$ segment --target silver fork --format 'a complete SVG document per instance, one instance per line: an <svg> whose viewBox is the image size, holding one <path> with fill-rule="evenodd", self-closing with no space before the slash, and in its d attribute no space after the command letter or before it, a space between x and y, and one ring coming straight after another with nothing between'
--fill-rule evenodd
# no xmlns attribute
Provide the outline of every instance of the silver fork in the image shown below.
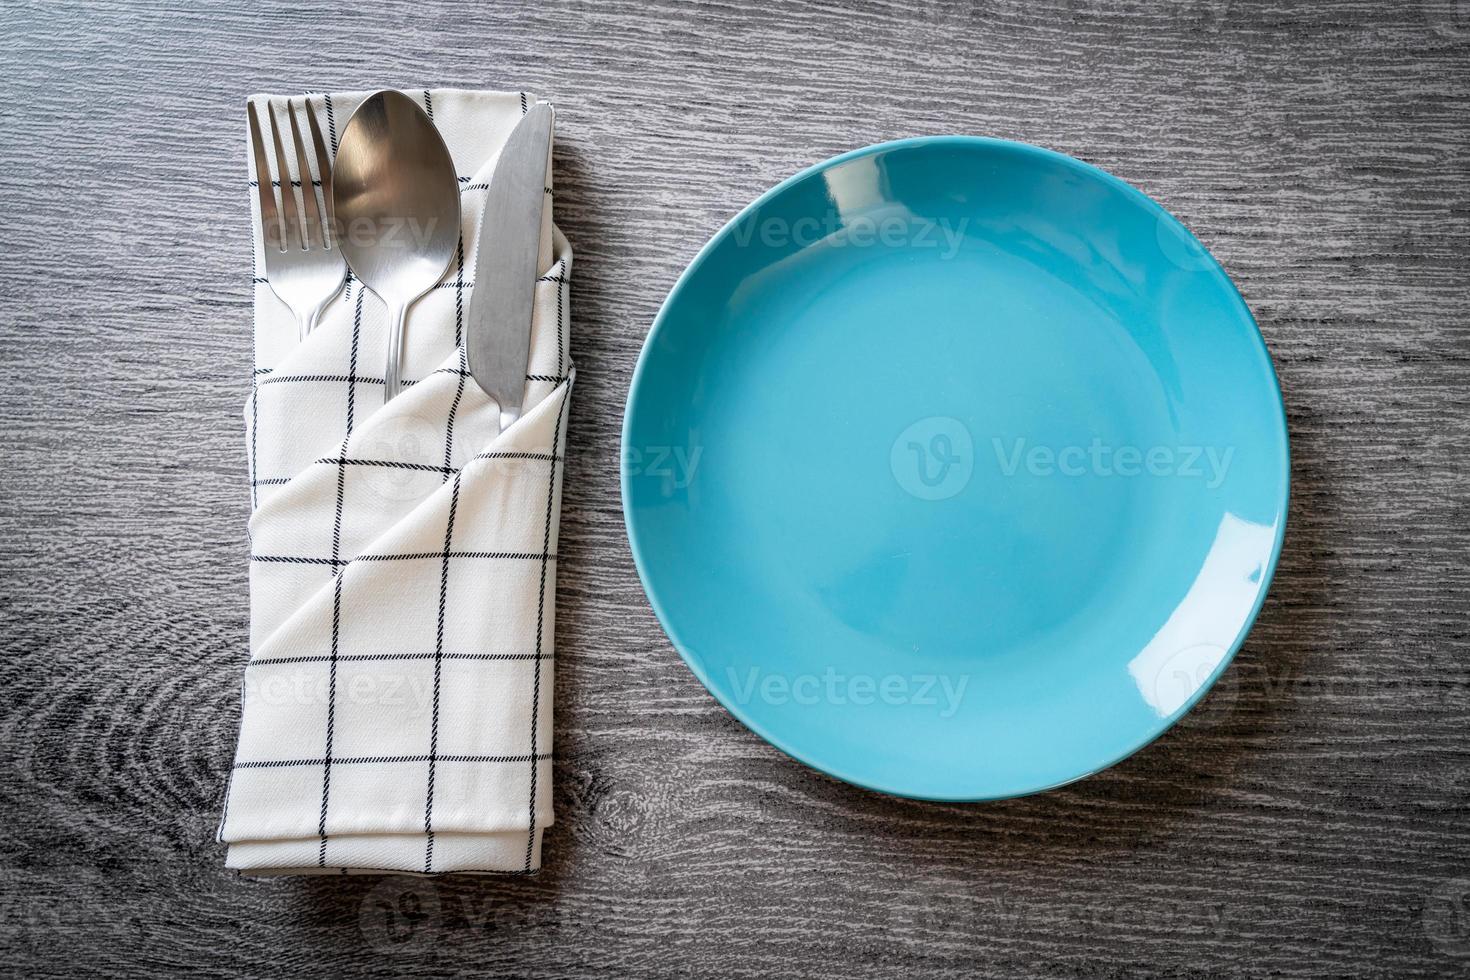
<svg viewBox="0 0 1470 980"><path fill-rule="evenodd" d="M332 168L317 120L308 102L305 109L323 193L320 207L292 100L287 101L287 111L302 193L298 203L281 137L282 128L273 103L268 105L274 148L275 178L281 189L281 208L277 206L255 103L247 101L247 116L254 158L264 247L265 277L273 291L291 310L298 322L298 339L303 339L314 329L325 307L341 290L347 268L337 239L332 200Z"/></svg>

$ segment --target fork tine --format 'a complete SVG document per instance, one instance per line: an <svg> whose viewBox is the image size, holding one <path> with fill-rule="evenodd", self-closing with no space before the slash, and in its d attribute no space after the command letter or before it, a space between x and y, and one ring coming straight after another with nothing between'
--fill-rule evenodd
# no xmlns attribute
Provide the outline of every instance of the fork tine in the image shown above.
<svg viewBox="0 0 1470 980"><path fill-rule="evenodd" d="M325 240L322 236L321 218L311 172L299 127L293 102L288 99L287 111L301 182L302 199L304 203L305 221L303 228L304 246L309 249L313 247L313 227L317 232L317 238L325 247Z"/></svg>
<svg viewBox="0 0 1470 980"><path fill-rule="evenodd" d="M328 155L316 116L311 107L309 98L304 98L303 102L314 149L322 192L322 199L325 211L325 219L324 226L326 234L324 241L325 246L330 248L335 241L336 235L332 180L332 162Z"/></svg>
<svg viewBox="0 0 1470 980"><path fill-rule="evenodd" d="M263 239L266 245L280 249L283 243L280 221L271 184L271 173L268 165L255 104L247 100L247 120L253 151Z"/></svg>
<svg viewBox="0 0 1470 980"><path fill-rule="evenodd" d="M302 236L301 218L295 191L291 182L287 160L281 138L281 126L273 103L269 103L268 108L271 121L272 135L281 190L281 200L283 223L287 238L286 246L306 247Z"/></svg>

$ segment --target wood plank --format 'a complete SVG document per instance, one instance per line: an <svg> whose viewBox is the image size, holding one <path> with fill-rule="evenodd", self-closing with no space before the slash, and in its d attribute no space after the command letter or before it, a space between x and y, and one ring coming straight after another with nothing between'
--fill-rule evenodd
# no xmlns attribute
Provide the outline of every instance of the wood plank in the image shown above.
<svg viewBox="0 0 1470 980"><path fill-rule="evenodd" d="M335 13L271 0L246 11L216 1L157 11L116 0L8 6L0 120L0 359L4 478L0 502L0 666L1 959L18 974L367 975L896 975L1445 975L1470 971L1470 674L1467 474L1470 416L1470 18L1462 1L1290 5L1268 0L792 3L426 0ZM879 140L940 131L1023 138L1079 156L1136 183L1189 224L1226 264L1261 322L1285 389L1295 455L1290 530L1272 597L1224 687L1157 744L1105 774L1036 798L975 807L910 803L854 789L793 764L724 714L681 664L646 605L628 554L617 496L617 439L625 390L645 331L677 273L713 231L768 185L826 156ZM241 409L248 388L250 297L241 101L253 90L344 89L387 84L526 88L558 102L557 220L578 251L571 306L578 366L558 586L556 823L542 876L529 880L244 880L226 873L212 832L233 746L246 637L245 478Z"/></svg>

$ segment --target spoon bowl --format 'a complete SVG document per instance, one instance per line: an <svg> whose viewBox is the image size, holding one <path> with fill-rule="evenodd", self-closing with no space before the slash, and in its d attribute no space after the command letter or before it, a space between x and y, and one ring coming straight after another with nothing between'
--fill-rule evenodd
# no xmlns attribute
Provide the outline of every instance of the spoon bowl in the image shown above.
<svg viewBox="0 0 1470 980"><path fill-rule="evenodd" d="M387 305L390 326L385 377L385 402L398 394L405 322L408 308L441 279L457 251L460 228L460 204L458 180L449 151L427 114L408 95L387 89L367 97L348 120L338 147L334 170L333 203L341 234L341 249L354 274Z"/></svg>

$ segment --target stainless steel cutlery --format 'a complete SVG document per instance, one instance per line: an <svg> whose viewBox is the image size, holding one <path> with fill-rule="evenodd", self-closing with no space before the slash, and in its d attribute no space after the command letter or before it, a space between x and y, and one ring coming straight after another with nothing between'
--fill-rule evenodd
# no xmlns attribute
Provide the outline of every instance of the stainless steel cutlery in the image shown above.
<svg viewBox="0 0 1470 980"><path fill-rule="evenodd" d="M554 116L551 105L540 102L529 109L512 132L496 164L483 208L476 251L473 294L467 320L466 350L469 369L476 382L498 405L502 431L519 417L523 401L530 344L535 286L542 237L544 200Z"/></svg>
<svg viewBox="0 0 1470 980"><path fill-rule="evenodd" d="M405 323L408 308L441 280L460 246L460 187L448 148L426 113L409 96L388 89L369 96L352 114L339 141L335 162L329 157L315 115L304 105L313 153L308 154L296 117L294 101L287 101L286 113L299 179L293 181L283 141L284 128L273 105L268 106L274 158L268 155L255 103L247 103L247 116L255 165L264 248L266 281L297 318L300 339L310 334L327 303L340 292L347 268L387 306L389 314L384 402L399 393ZM519 418L524 398L554 119L552 106L537 102L517 123L495 165L481 214L465 340L469 372L498 405L501 430ZM273 186L281 188L279 206Z"/></svg>
<svg viewBox="0 0 1470 980"><path fill-rule="evenodd" d="M282 126L273 103L268 106L274 155L272 168L266 151L255 104L247 101L247 118L256 171L259 208L264 245L264 274L271 288L298 320L298 337L304 338L315 326L324 308L341 290L347 268L338 242L333 216L332 166L310 103L303 99L317 169L314 177L296 118L294 102L288 99L286 110L299 175L300 202L282 141ZM278 209L272 182L279 183L281 202ZM314 185L319 181L322 193L320 202Z"/></svg>

